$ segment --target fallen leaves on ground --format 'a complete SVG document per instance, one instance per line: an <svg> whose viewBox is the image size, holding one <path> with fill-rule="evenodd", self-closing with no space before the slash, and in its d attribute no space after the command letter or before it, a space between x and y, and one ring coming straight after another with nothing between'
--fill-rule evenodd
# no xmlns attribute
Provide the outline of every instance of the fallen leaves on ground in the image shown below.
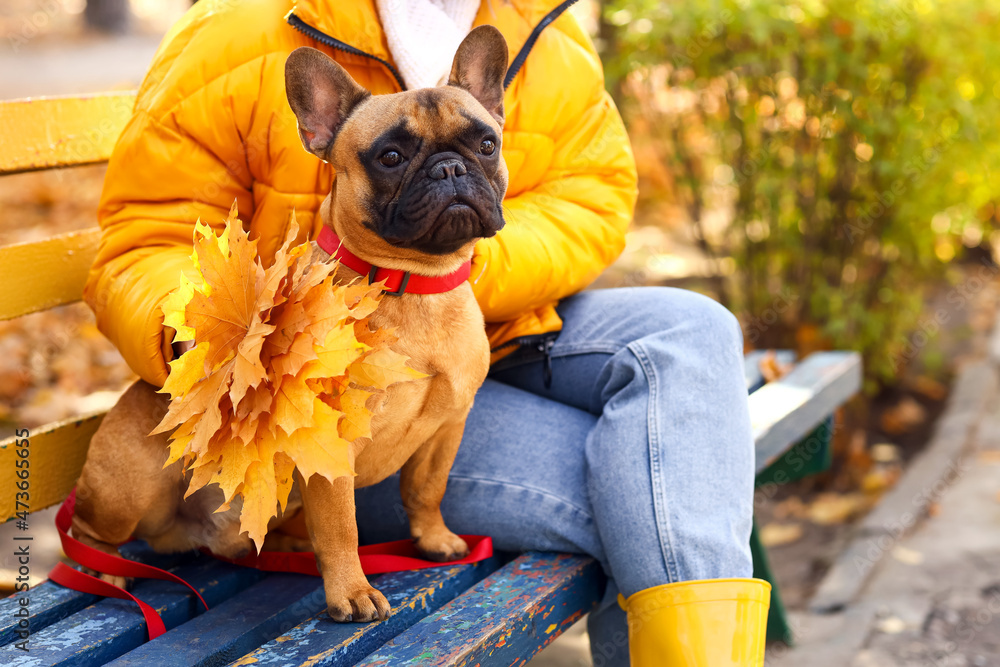
<svg viewBox="0 0 1000 667"><path fill-rule="evenodd" d="M871 447L871 456L874 462L887 464L897 462L901 460L901 454L898 446L891 443L877 443Z"/></svg>
<svg viewBox="0 0 1000 667"><path fill-rule="evenodd" d="M798 539L802 533L801 521L807 521L819 525L833 525L845 523L865 513L877 502L879 494L854 492L848 493L822 492L809 501L804 501L798 496L790 496L775 504L772 513L774 522L764 526L761 531L761 540L772 545L786 544Z"/></svg>
<svg viewBox="0 0 1000 667"><path fill-rule="evenodd" d="M863 429L855 429L849 433L843 430L839 434L835 433L835 446L838 434L842 442L840 451L834 454L842 461L837 475L839 484L837 488L859 488L865 476L872 470L874 463L871 450L868 446L868 434Z"/></svg>
<svg viewBox="0 0 1000 667"><path fill-rule="evenodd" d="M77 303L0 323L0 422L7 422L11 426L1 435L11 435L14 428L29 428L72 417L87 412L108 408L115 403L122 390L134 380L134 376L112 344L97 331L93 315L85 304Z"/></svg>
<svg viewBox="0 0 1000 667"><path fill-rule="evenodd" d="M982 450L977 453L977 460L982 463L990 465L1000 465L1000 450Z"/></svg>
<svg viewBox="0 0 1000 667"><path fill-rule="evenodd" d="M768 350L761 358L758 365L761 374L765 381L769 383L777 380L788 374L794 368L793 364L783 363L779 362L775 350Z"/></svg>
<svg viewBox="0 0 1000 667"><path fill-rule="evenodd" d="M0 204L4 213L0 218L0 245L42 240L57 234L97 227L96 213L106 169L106 165L92 165L72 168L10 175L0 178Z"/></svg>
<svg viewBox="0 0 1000 667"><path fill-rule="evenodd" d="M937 401L943 401L946 397L949 389L942 383L926 375L919 375L909 383L912 390L930 400Z"/></svg>
<svg viewBox="0 0 1000 667"><path fill-rule="evenodd" d="M895 560L908 565L918 565L924 562L924 555L919 551L903 546L897 546L892 550L891 554Z"/></svg>
<svg viewBox="0 0 1000 667"><path fill-rule="evenodd" d="M406 365L406 358L389 348L398 338L389 330L371 331L369 318L381 300L381 284L336 284L337 263L323 261L310 243L292 247L298 229L294 221L272 264L265 268L257 255L257 240L251 241L240 223L235 204L220 236L199 221L195 231L193 260L197 278L182 277L180 286L164 304L164 323L177 331L174 341L193 341L195 348L170 363L170 374L162 390L171 396L169 411L153 433L173 432L167 465L182 459L192 476L187 495L209 484L217 484L225 495L222 511L238 496L242 498L241 527L260 550L269 522L287 502L296 467L306 481L315 473L332 480L354 474L355 445L370 434L371 412L365 407L369 399L383 396L388 385L425 376Z"/></svg>
<svg viewBox="0 0 1000 667"><path fill-rule="evenodd" d="M880 421L880 426L884 432L890 435L898 435L912 431L927 420L927 411L921 404L911 397L907 396L902 399L894 406L883 412Z"/></svg>
<svg viewBox="0 0 1000 667"><path fill-rule="evenodd" d="M777 503L773 511L775 518L779 520L783 520L791 518L800 519L806 518L808 509L800 497L796 496L791 496Z"/></svg>
<svg viewBox="0 0 1000 667"><path fill-rule="evenodd" d="M896 616L888 616L877 621L876 626L877 630L885 634L898 634L904 631L907 627L905 621Z"/></svg>
<svg viewBox="0 0 1000 667"><path fill-rule="evenodd" d="M882 494L897 483L902 474L901 453L899 447L893 444L884 442L873 445L870 449L870 454L872 463L869 469L861 476L860 485L861 491L870 494Z"/></svg>
<svg viewBox="0 0 1000 667"><path fill-rule="evenodd" d="M0 436L12 435L15 428L29 428L110 407L135 377L112 344L97 329L93 314L84 303L76 303L0 322ZM0 178L0 245L40 240L57 234L96 226L96 210L106 167L100 165L11 175Z"/></svg>
<svg viewBox="0 0 1000 667"><path fill-rule="evenodd" d="M875 502L874 497L861 493L849 493L845 494L827 493L821 493L808 505L807 516L812 522L822 525L830 525L843 523L867 511Z"/></svg>
<svg viewBox="0 0 1000 667"><path fill-rule="evenodd" d="M769 548L788 544L794 542L801 538L803 534L803 528L801 524L795 523L769 523L762 527L760 531L760 538L762 545Z"/></svg>
<svg viewBox="0 0 1000 667"><path fill-rule="evenodd" d="M899 480L902 474L902 466L899 464L892 464L888 465L877 465L863 476L860 483L860 490L868 494L881 494L894 486Z"/></svg>

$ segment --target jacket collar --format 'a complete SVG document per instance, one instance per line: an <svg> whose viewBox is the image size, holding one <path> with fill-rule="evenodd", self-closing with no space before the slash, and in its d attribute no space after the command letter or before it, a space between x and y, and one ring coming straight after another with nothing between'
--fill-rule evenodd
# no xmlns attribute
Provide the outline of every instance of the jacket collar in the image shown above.
<svg viewBox="0 0 1000 667"><path fill-rule="evenodd" d="M378 15L374 0L297 0L290 11L309 25L370 55L393 62ZM546 15L560 4L560 0L483 0L473 25L491 23L490 18L498 8L511 6L525 21L525 37ZM520 42L508 45L513 55L521 46ZM519 36L508 36L509 41Z"/></svg>
<svg viewBox="0 0 1000 667"><path fill-rule="evenodd" d="M293 4L291 12L311 26L368 54L391 61L391 55L378 16L378 12L373 0L351 0L347 1L323 0L299 0Z"/></svg>

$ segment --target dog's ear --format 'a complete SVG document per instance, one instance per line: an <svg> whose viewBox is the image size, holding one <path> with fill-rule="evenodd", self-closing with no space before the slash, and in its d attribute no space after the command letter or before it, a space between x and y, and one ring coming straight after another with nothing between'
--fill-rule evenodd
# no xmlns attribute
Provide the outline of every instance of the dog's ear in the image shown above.
<svg viewBox="0 0 1000 667"><path fill-rule="evenodd" d="M507 70L508 54L506 41L498 29L489 25L482 25L472 30L461 43L456 53L449 79L449 85L460 87L472 94L502 126L504 121L503 99L504 95L504 79Z"/></svg>
<svg viewBox="0 0 1000 667"><path fill-rule="evenodd" d="M354 81L345 69L319 50L308 47L301 47L290 53L285 66L285 85L288 102L297 119L300 138L305 149L324 160L329 160L329 154L338 130L354 108L371 94Z"/></svg>

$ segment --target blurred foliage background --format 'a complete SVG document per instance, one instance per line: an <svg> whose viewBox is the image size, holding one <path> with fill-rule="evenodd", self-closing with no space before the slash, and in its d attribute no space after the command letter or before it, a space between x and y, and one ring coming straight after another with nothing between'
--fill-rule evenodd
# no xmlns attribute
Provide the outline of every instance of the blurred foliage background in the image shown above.
<svg viewBox="0 0 1000 667"><path fill-rule="evenodd" d="M822 348L856 349L864 353L869 391L895 386L914 362L945 381L948 361L934 339L951 311L968 309L969 289L952 290L943 316L928 307L927 290L967 280L951 271L960 260L982 259L986 278L994 278L993 249L1000 246L1000 149L1000 57L1000 4L992 0L814 0L777 3L758 0L582 0L571 10L585 20L604 58L608 85L626 119L640 171L640 199L626 254L598 286L672 283L708 292L740 316L748 346L794 348L803 353ZM0 97L135 88L163 32L190 6L190 0L7 0L0 4L0 71ZM13 177L0 184L12 196L2 200L15 213L0 230L4 242L91 226L102 170L87 169ZM0 417L19 418L20 405L32 401L17 383L0 382ZM83 191L80 196L61 196L68 187Z"/></svg>
<svg viewBox="0 0 1000 667"><path fill-rule="evenodd" d="M764 0L688 0L666 4L652 0L611 0L600 7L598 34L605 60L609 85L627 121L643 180L636 222L641 226L673 218L686 227L707 259L710 291L743 319L748 344L757 347L857 349L865 355L869 390L893 382L936 333L921 320L926 286L943 277L945 267L969 248L989 249L1000 244L996 198L1000 191L1000 67L1000 6L968 0L815 0L781 3Z"/></svg>

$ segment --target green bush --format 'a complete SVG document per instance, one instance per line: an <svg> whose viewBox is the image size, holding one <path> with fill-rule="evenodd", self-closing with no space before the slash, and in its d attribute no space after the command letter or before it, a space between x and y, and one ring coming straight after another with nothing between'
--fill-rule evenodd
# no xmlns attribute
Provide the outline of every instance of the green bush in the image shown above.
<svg viewBox="0 0 1000 667"><path fill-rule="evenodd" d="M702 248L717 258L732 257L717 295L743 319L749 341L756 346L789 346L813 338L830 347L863 351L870 380L889 381L919 352L932 328L921 314L924 286L939 277L961 247L985 244L991 237L995 212L991 202L1000 192L1000 6L962 0L938 3L834 0L776 3L771 0L655 2L651 0L615 0L604 6L602 30L609 84L618 96L638 150L650 148L668 162L675 181L672 197L682 202ZM645 201L659 195L646 190Z"/></svg>

